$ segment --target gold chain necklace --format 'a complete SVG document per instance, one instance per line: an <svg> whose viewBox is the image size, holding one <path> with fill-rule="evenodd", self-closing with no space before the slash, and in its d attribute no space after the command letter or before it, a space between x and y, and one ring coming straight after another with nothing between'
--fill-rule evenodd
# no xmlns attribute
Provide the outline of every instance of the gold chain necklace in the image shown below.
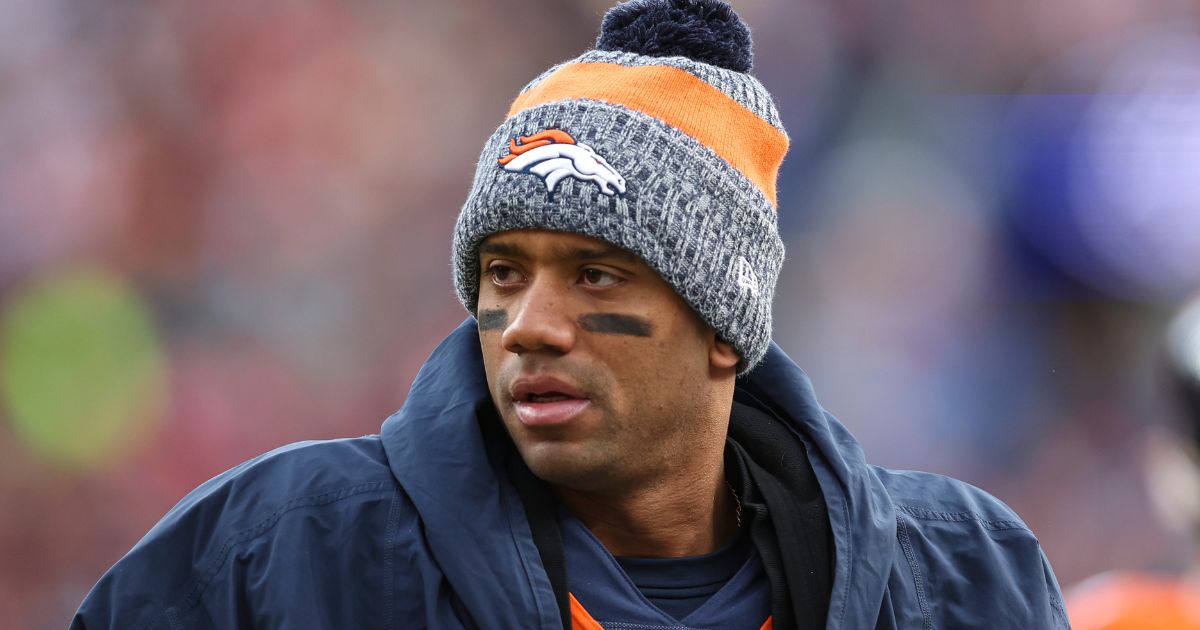
<svg viewBox="0 0 1200 630"><path fill-rule="evenodd" d="M739 529L742 527L742 505L740 498L730 482L726 479L726 484L735 502L735 510L736 524Z"/></svg>

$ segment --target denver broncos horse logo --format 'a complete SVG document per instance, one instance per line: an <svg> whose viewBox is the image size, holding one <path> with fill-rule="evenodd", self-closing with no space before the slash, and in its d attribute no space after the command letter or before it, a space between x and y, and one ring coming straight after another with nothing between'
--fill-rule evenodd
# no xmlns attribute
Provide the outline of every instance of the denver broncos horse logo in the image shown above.
<svg viewBox="0 0 1200 630"><path fill-rule="evenodd" d="M505 171L517 173L527 172L536 174L544 181L547 191L552 195L558 183L567 177L596 184L602 194L609 195L624 194L626 189L624 178L603 158L590 147L576 141L569 133L556 129L550 129L528 136L510 139L509 153L497 161Z"/></svg>

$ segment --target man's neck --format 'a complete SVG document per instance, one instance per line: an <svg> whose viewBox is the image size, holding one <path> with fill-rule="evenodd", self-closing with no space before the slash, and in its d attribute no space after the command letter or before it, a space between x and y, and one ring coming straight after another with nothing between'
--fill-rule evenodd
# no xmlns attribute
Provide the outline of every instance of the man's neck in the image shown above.
<svg viewBox="0 0 1200 630"><path fill-rule="evenodd" d="M581 491L558 487L554 490L559 499L601 542L613 556L665 557L697 556L713 552L728 544L735 536L740 525L737 501L726 481L723 468L718 468L698 478L667 480L639 486L637 490L610 494Z"/></svg>

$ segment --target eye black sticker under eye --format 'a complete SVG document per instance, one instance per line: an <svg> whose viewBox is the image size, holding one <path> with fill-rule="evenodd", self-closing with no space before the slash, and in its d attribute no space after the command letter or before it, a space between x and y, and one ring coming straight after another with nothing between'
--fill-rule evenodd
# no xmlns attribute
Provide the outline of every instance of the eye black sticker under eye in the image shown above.
<svg viewBox="0 0 1200 630"><path fill-rule="evenodd" d="M581 316L578 321L581 327L587 331L608 334L616 334L640 337L650 337L652 333L652 323L640 317L629 315L606 313L594 313Z"/></svg>
<svg viewBox="0 0 1200 630"><path fill-rule="evenodd" d="M493 310L481 310L477 318L479 331L483 331L502 330L507 327L508 319L507 311L491 309Z"/></svg>

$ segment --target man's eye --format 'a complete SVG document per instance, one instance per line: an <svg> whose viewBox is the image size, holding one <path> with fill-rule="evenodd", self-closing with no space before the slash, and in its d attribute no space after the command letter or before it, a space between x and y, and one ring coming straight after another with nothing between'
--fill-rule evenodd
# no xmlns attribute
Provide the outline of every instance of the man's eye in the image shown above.
<svg viewBox="0 0 1200 630"><path fill-rule="evenodd" d="M507 286L521 282L523 279L522 275L514 268L503 265L495 265L487 269L487 274L490 276L493 283L500 286Z"/></svg>
<svg viewBox="0 0 1200 630"><path fill-rule="evenodd" d="M620 278L613 274L596 268L585 268L582 273L582 281L587 285L597 287L606 287L614 285L620 282Z"/></svg>

